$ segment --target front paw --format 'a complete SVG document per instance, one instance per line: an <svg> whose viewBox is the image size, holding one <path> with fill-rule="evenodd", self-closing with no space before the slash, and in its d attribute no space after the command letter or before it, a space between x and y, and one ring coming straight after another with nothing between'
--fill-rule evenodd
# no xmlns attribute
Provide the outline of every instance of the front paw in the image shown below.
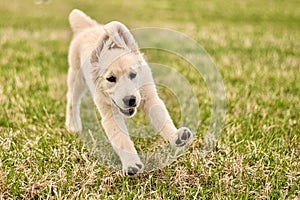
<svg viewBox="0 0 300 200"><path fill-rule="evenodd" d="M138 162L127 163L124 165L123 166L123 175L126 176L133 176L143 171L144 167L144 166L140 161L136 161Z"/></svg>
<svg viewBox="0 0 300 200"><path fill-rule="evenodd" d="M192 139L193 139L193 135L191 131L187 128L186 127L182 127L177 130L177 134L176 138L174 138L172 142L171 141L172 146L178 147L182 147L187 145L187 144L191 143Z"/></svg>

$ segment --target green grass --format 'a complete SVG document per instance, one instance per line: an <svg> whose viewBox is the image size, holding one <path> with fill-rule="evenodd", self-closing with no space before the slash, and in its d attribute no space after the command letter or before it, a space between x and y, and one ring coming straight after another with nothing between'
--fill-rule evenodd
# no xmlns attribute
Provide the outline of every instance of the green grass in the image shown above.
<svg viewBox="0 0 300 200"><path fill-rule="evenodd" d="M207 2L195 1L97 1L53 1L38 5L32 0L0 0L0 170L0 199L45 199L49 197L55 199L210 199L295 199L300 198L300 33L299 25L300 17L300 4L298 0L284 1L243 1L231 0L227 1L215 0ZM77 135L67 132L64 127L66 98L67 56L68 47L71 37L67 17L72 8L80 8L103 24L113 20L120 20L131 28L155 26L169 28L182 32L194 39L207 50L221 73L226 88L227 114L224 129L215 151L203 158L198 155L203 136L209 125L210 107L210 98L204 83L192 82L195 87L201 87L196 92L199 98L201 113L201 125L198 130L196 139L186 154L175 163L163 169L139 175L134 178L122 177L119 172L101 165L89 152ZM180 67L181 61L174 61L172 56L164 56L146 51L147 59ZM175 120L180 112L176 102L171 101L167 93L161 93Z"/></svg>

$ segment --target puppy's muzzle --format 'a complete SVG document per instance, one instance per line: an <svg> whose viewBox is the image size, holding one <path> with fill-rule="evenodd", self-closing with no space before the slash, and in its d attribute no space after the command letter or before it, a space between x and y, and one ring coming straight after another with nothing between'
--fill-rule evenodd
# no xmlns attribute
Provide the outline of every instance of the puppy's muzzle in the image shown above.
<svg viewBox="0 0 300 200"><path fill-rule="evenodd" d="M132 95L128 96L125 96L123 99L124 105L128 106L129 107L136 107L137 106L136 103L136 96Z"/></svg>

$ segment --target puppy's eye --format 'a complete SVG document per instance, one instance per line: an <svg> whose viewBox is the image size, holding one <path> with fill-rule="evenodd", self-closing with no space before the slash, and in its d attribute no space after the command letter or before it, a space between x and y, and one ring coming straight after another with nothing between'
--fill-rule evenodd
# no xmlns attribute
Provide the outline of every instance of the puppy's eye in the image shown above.
<svg viewBox="0 0 300 200"><path fill-rule="evenodd" d="M130 79L134 79L135 78L137 74L135 73L130 73L129 76Z"/></svg>
<svg viewBox="0 0 300 200"><path fill-rule="evenodd" d="M108 81L111 82L116 82L116 77L115 76L111 76L105 79Z"/></svg>

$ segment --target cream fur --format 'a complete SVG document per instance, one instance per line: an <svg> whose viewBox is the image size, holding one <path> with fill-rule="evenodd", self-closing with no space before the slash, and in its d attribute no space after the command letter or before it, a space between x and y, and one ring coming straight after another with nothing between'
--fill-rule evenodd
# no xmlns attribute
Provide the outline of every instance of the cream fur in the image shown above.
<svg viewBox="0 0 300 200"><path fill-rule="evenodd" d="M69 62L66 126L70 132L80 132L82 128L80 116L80 100L86 90L89 90L100 113L102 125L114 149L119 156L122 163L123 173L126 175L133 175L143 170L143 165L131 140L124 121L124 117L132 117L135 113L137 107L141 107L147 116L150 122L166 141L168 141L174 146L183 146L190 142L192 138L192 134L188 128L184 128L177 129L174 125L163 102L159 97L157 93L150 69L146 62L140 53L138 47L128 29L122 23L114 21L102 26L80 11L76 9L70 13L69 19L74 35L69 50L68 64ZM126 105L125 97L132 97L135 96L135 104L131 106ZM117 78L115 82L111 82L107 79L113 77Z"/></svg>

